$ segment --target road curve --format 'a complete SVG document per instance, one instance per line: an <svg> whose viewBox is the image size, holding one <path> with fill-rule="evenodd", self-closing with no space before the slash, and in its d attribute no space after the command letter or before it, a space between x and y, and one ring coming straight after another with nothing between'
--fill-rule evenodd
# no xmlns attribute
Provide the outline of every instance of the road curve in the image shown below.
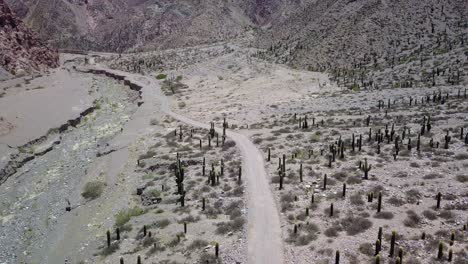
<svg viewBox="0 0 468 264"><path fill-rule="evenodd" d="M241 151L242 157L242 173L247 182L247 205L248 215L247 228L248 263L255 264L281 264L284 262L283 255L283 249L281 229L279 214L270 188L262 154L249 139L248 136L228 130L226 132L227 136L233 140ZM210 129L209 124L196 121L172 111L169 106L167 98L161 91L159 83L153 78L126 72L108 69L98 65L93 69L122 77L136 85L142 87L142 99L145 104L158 104L164 113L182 122L195 127ZM222 133L221 128L216 128L218 133ZM151 95L151 98L145 98L145 95Z"/></svg>

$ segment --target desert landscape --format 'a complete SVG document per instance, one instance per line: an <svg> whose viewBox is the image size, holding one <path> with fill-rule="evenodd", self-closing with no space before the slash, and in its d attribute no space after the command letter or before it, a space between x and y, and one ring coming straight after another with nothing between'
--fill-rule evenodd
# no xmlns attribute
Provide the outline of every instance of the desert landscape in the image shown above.
<svg viewBox="0 0 468 264"><path fill-rule="evenodd" d="M439 1L335 0L218 2L209 0L196 2L127 0L0 1L0 228L0 263L139 263L198 263L385 264L468 263L468 3L461 0Z"/></svg>

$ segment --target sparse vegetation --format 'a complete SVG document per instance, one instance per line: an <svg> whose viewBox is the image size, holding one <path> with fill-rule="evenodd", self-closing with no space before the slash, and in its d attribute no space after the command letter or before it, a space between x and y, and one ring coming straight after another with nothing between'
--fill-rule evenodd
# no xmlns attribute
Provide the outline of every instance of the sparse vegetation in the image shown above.
<svg viewBox="0 0 468 264"><path fill-rule="evenodd" d="M123 226L130 221L131 218L134 217L144 214L145 212L144 210L138 207L132 207L134 208L126 209L122 210L118 212L115 216L115 226L117 227L121 227Z"/></svg>
<svg viewBox="0 0 468 264"><path fill-rule="evenodd" d="M92 200L96 199L101 196L105 188L105 183L98 181L93 181L91 182L87 182L84 187L83 190L82 194L81 194L85 199Z"/></svg>

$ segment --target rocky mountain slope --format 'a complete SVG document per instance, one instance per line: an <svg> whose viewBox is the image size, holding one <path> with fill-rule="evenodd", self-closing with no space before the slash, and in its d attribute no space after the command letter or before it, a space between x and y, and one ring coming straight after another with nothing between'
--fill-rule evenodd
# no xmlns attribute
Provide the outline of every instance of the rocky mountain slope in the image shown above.
<svg viewBox="0 0 468 264"><path fill-rule="evenodd" d="M26 73L43 69L49 67L56 67L58 64L58 53L44 45L44 43L26 26L14 15L4 1L0 0L0 67L13 74L20 75Z"/></svg>
<svg viewBox="0 0 468 264"><path fill-rule="evenodd" d="M259 0L237 1L194 0L188 1L156 0L61 0L56 1L46 0L7 0L15 11L23 17L31 27L39 32L41 36L49 37L53 46L70 49L87 49L119 52L127 50L132 50L162 48L171 48L211 43L223 40L237 38L253 27L264 24L269 22L271 17L276 14L282 0Z"/></svg>
<svg viewBox="0 0 468 264"><path fill-rule="evenodd" d="M446 83L453 82L453 78L462 81L465 73L466 49L468 42L468 2L464 0L441 1L437 0L298 0L294 1L276 0L255 0L233 1L196 0L186 1L152 0L7 0L32 28L37 29L41 36L48 37L53 45L60 48L119 52L187 47L241 38L250 40L250 46L266 50L258 53L257 57L302 68L331 72L340 83L346 86L390 86L404 83L431 82L439 64L444 63L443 70L451 70L450 81L448 75L443 74ZM384 76L375 70L383 70ZM392 78L395 74L403 77Z"/></svg>
<svg viewBox="0 0 468 264"><path fill-rule="evenodd" d="M452 38L466 34L468 10L468 2L461 0L440 1L436 0L411 0L407 1L371 0L325 0L323 1L310 1L298 7L283 19L272 21L271 28L260 33L259 38L265 45L269 41L277 41L273 45L273 49L279 49L281 45L287 47L294 56L284 59L297 62L314 60L317 65L327 66L333 62L342 64L352 64L348 57L357 52L362 58L364 53L382 55L401 45L408 45L417 42L428 42L429 38L437 39L445 36Z"/></svg>
<svg viewBox="0 0 468 264"><path fill-rule="evenodd" d="M391 69L389 75L402 73L408 76L408 70L415 70L420 76L423 70L431 72L438 71L433 59L436 55L443 61L449 61L447 67L462 68L466 59L465 53L468 46L468 2L464 0L439 1L435 0L358 0L325 0L321 1L305 1L287 16L273 21L269 28L259 32L255 45L268 50L258 55L260 57L304 68L333 72L349 85L377 82L368 76L375 70ZM397 66L412 61L420 62L410 67L405 67L406 72L396 72L392 70ZM396 82L410 82L414 79L413 75ZM386 80L384 84L391 84L393 80ZM426 75L415 79L428 79Z"/></svg>

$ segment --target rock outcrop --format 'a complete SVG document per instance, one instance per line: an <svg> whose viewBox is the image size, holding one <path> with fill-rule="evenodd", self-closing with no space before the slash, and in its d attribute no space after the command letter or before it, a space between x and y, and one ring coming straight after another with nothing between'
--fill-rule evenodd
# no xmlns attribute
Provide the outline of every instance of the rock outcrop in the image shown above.
<svg viewBox="0 0 468 264"><path fill-rule="evenodd" d="M3 0L0 0L0 66L14 75L21 75L46 69L50 67L57 67L59 61L58 52L48 47L44 42L40 40L34 32L30 29L19 19L13 13Z"/></svg>

